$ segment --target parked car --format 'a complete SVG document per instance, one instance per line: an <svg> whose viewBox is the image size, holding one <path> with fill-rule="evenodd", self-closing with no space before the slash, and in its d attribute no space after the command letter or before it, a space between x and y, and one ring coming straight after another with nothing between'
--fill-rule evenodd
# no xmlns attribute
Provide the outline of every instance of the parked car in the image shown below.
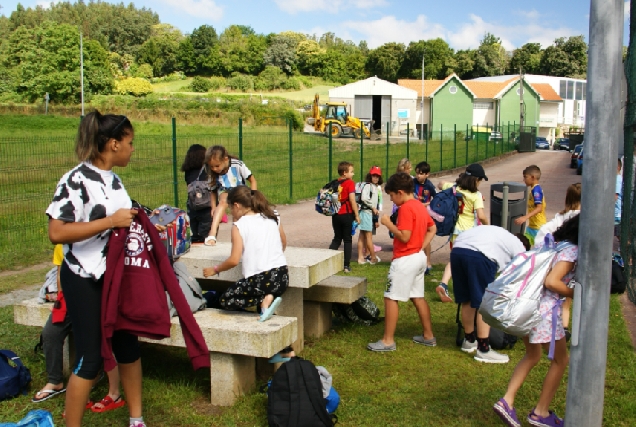
<svg viewBox="0 0 636 427"><path fill-rule="evenodd" d="M542 137L536 137L536 140L535 145L536 149L543 149L548 150L550 149L550 145L546 138Z"/></svg>
<svg viewBox="0 0 636 427"><path fill-rule="evenodd" d="M570 149L570 140L567 138L557 138L554 148L556 150L565 150L569 151Z"/></svg>
<svg viewBox="0 0 636 427"><path fill-rule="evenodd" d="M582 148L578 156L577 161L577 174L580 175L582 174L583 160L584 151L583 148Z"/></svg>
<svg viewBox="0 0 636 427"><path fill-rule="evenodd" d="M575 169L578 165L578 157L584 145L580 144L575 147L575 148L572 153L570 159L570 167Z"/></svg>

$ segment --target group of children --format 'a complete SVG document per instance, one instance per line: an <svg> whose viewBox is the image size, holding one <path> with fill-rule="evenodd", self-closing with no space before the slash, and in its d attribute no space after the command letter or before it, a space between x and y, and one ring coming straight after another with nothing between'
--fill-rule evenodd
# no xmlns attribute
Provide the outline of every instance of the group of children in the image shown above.
<svg viewBox="0 0 636 427"><path fill-rule="evenodd" d="M461 196L460 213L451 237L451 257L437 291L443 302L452 301L447 284L453 276L455 302L462 305L462 322L466 334L461 350L468 353L476 352L475 360L490 363L508 363L508 357L490 350L487 326L476 312L487 285L511 258L533 245L542 245L545 234L552 233L555 240L569 243L555 258L545 284L542 307L552 307L559 298L573 296L566 284L574 274L577 258L580 199L580 183L568 187L565 209L549 222L545 221L546 200L540 185L541 171L535 164L523 170L523 180L530 190L527 214L515 220L518 225L529 221L525 236L514 236L502 228L489 226L479 185L488 179L481 164L472 164L453 182L440 182L438 190L454 187ZM384 294L385 324L383 338L366 346L371 351L384 352L396 350L395 334L400 302L411 301L417 310L423 333L412 338L414 343L429 347L438 345L432 329L430 308L424 296L424 279L431 269L430 246L437 227L426 209L438 192L429 179L430 167L426 162L417 163L415 177L410 175L411 165L405 158L383 188L398 211L396 220L385 214L380 217L382 173L378 166L371 167L361 190L360 210L356 201L353 164L344 161L338 165L340 210L332 218L333 238L329 249L336 249L344 242L344 271L349 273L352 248L352 227L355 220L360 226L358 262L379 262L372 239L373 231L381 224L393 235L393 254ZM223 263L202 269L204 277L211 277L232 268L242 261L243 277L219 297L222 308L233 310L258 306L261 322L270 319L281 302L289 281L285 256L286 238L279 215L258 188L256 180L246 164L231 156L222 145L209 147L202 156L202 146L192 146L188 153L202 158L202 165L193 160L186 170L186 180L200 179L204 171L211 193L211 206L204 215L189 208L197 241L214 246L219 225L229 206L233 218L231 254ZM112 166L126 166L132 152L133 128L125 117L97 115L84 118L80 130L106 136L98 143L97 136L79 137L76 150L82 162L76 175L97 174L112 181L112 191L123 190L118 203L111 202L101 218L86 217L80 212L73 215L59 207L71 178L63 177L47 214L51 218L49 235L54 243L65 243L65 268L61 268L63 285L68 293L70 318L80 349L67 394L67 425L79 425L96 370L86 371L82 364L84 330L76 326L82 324L75 275L91 283L99 283L103 274L101 259L93 259L88 246L106 241L112 228L128 226L136 214L117 176L111 173ZM542 349L554 334L556 349L537 405L527 418L531 425L551 427L563 424L549 407L568 362L565 327L570 314L559 309L555 333L550 319L545 319L523 340L527 352L515 369L506 393L494 406L494 410L508 426L520 427L514 407L515 396L529 372L540 360ZM141 370L138 361L121 364L122 380L130 405L130 426L145 427L141 413ZM59 375L49 372L49 383L33 397L34 402L42 401L63 391ZM95 409L122 406L118 382L113 376L109 395ZM270 361L285 361L294 351L287 347ZM70 227L73 222L84 222L91 225ZM617 183L617 204L620 196Z"/></svg>

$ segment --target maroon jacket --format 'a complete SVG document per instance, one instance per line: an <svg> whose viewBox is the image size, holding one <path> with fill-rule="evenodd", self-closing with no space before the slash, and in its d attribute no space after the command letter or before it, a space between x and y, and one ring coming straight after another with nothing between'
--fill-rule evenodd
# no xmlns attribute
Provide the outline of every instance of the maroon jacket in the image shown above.
<svg viewBox="0 0 636 427"><path fill-rule="evenodd" d="M110 237L102 295L102 351L105 371L109 371L117 365L112 354L112 337L115 330L122 330L141 337L153 339L162 339L170 336L171 321L165 292L167 291L177 311L187 350L192 362L194 369L210 366L209 352L201 331L182 292L164 246L155 227L143 210L140 210L128 229L120 228L114 230Z"/></svg>

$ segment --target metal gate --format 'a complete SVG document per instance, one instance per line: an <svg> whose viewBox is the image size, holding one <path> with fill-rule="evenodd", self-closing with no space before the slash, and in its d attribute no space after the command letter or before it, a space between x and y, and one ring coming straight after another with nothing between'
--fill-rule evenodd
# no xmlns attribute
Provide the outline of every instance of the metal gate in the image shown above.
<svg viewBox="0 0 636 427"><path fill-rule="evenodd" d="M353 116L359 118L359 119L370 120L372 119L372 105L373 103L371 95L355 95L354 104L354 110L351 112Z"/></svg>

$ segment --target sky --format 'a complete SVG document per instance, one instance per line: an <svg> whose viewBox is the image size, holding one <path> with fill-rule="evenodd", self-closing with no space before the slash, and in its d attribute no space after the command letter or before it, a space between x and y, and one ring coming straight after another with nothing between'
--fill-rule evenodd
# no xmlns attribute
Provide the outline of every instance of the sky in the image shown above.
<svg viewBox="0 0 636 427"><path fill-rule="evenodd" d="M404 43L441 37L455 50L478 47L485 33L489 32L500 38L505 48L510 51L529 42L539 42L544 48L552 44L555 38L582 35L588 40L590 0L539 0L521 2L512 0L491 0L483 2L472 0L224 0L138 0L133 2L136 7L147 7L158 13L162 23L169 23L187 34L202 24L212 25L220 33L231 24L249 25L258 33L276 33L290 31L319 35L330 32L345 40L351 40L357 44L364 39L371 49L388 42ZM16 7L18 0L0 0L0 13L8 16ZM50 0L19 0L24 7L49 6ZM625 17L624 44L628 45L629 1L625 1Z"/></svg>

